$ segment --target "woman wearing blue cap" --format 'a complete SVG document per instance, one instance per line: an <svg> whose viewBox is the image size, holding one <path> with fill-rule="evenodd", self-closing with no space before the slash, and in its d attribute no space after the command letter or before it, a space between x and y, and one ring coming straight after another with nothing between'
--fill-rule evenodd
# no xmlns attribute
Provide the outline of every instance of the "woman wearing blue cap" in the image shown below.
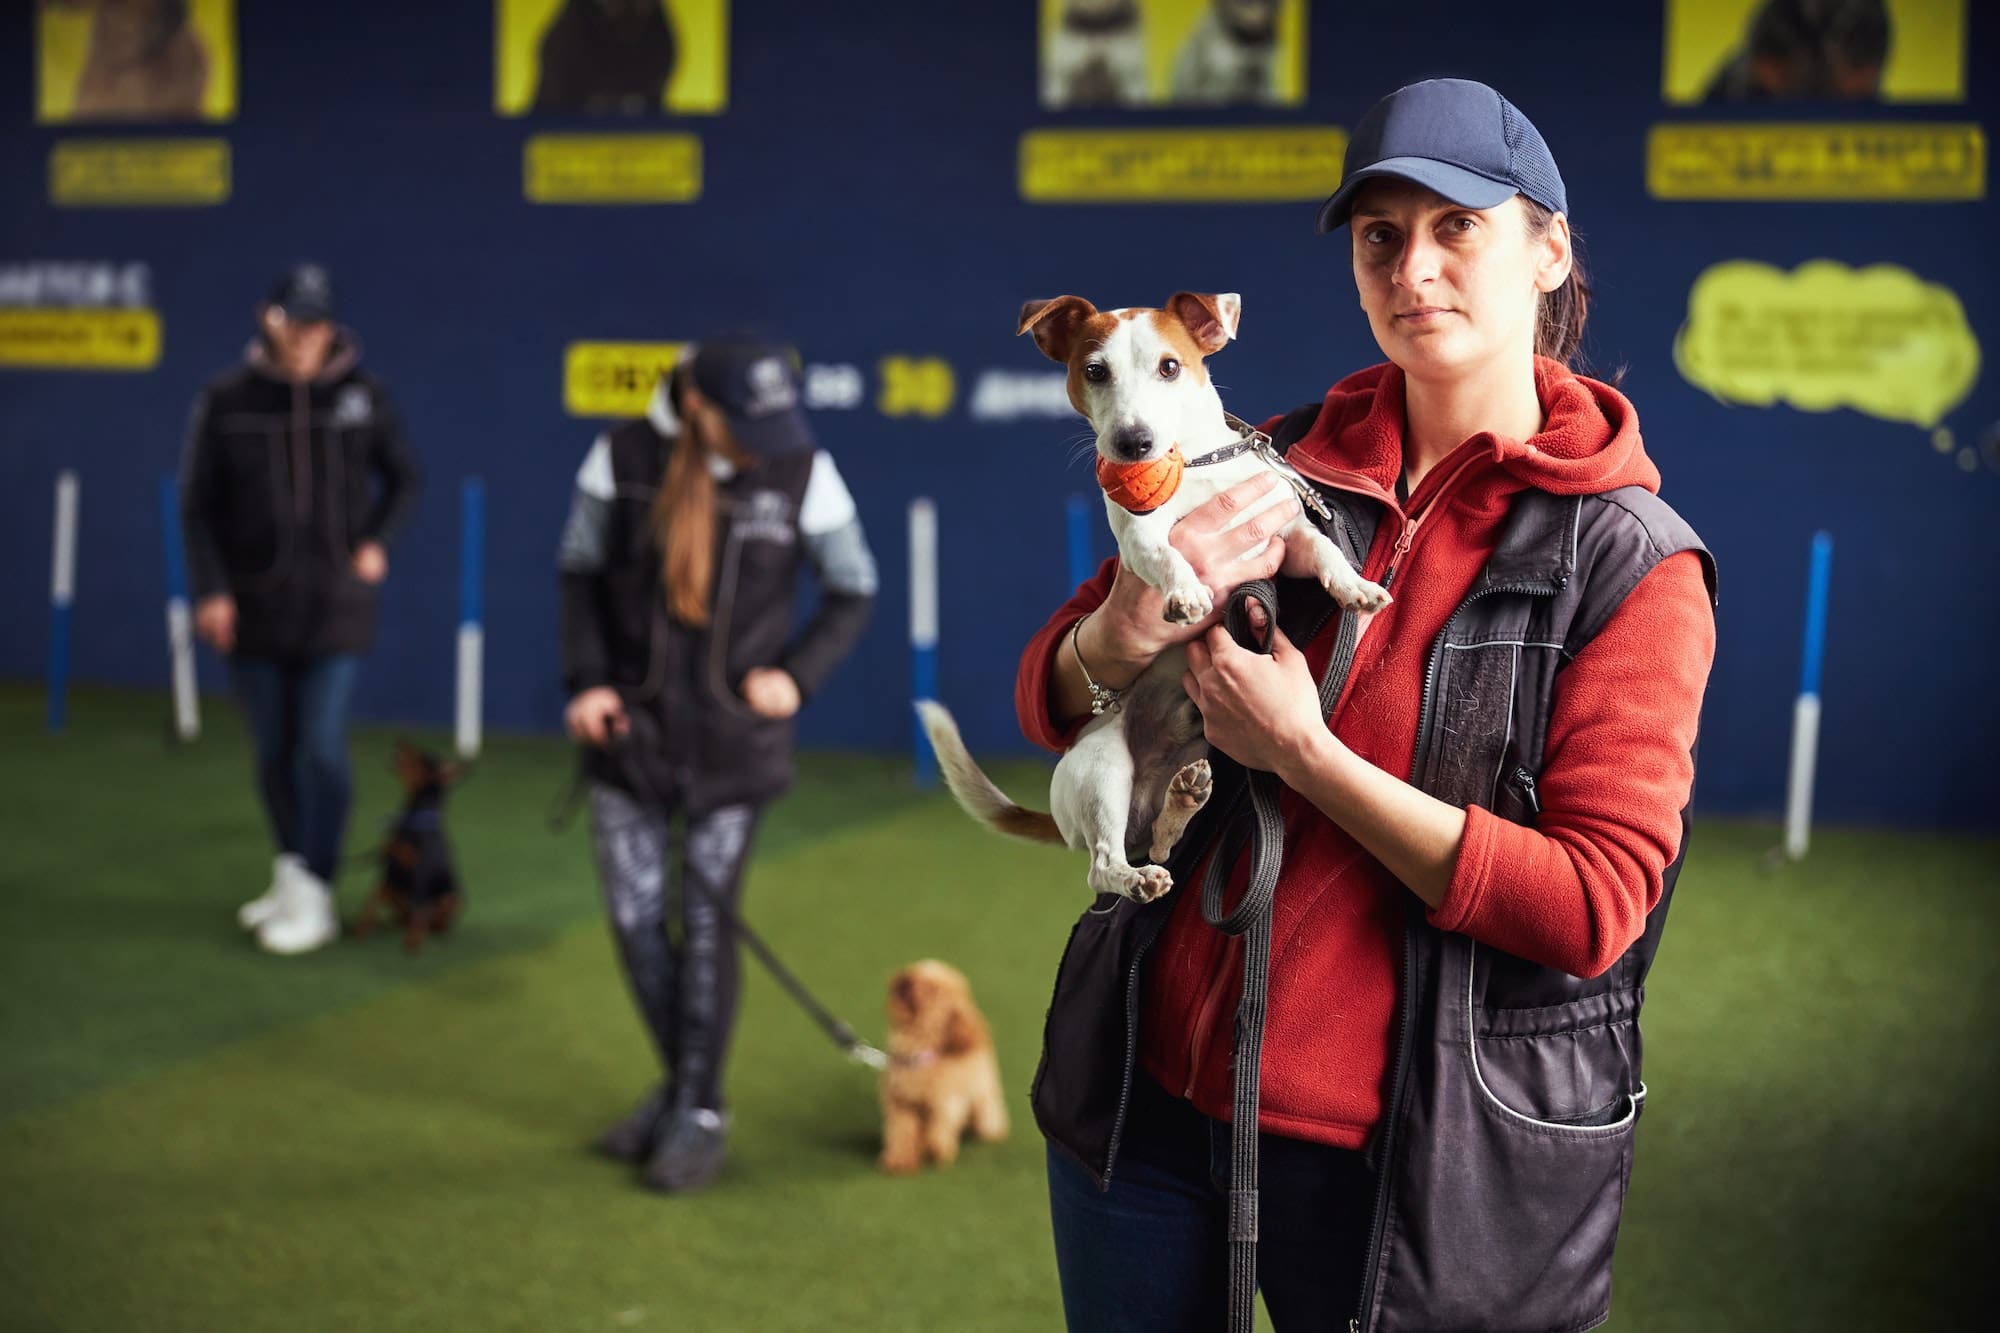
<svg viewBox="0 0 2000 1333"><path fill-rule="evenodd" d="M708 1184L722 1165L727 1128L722 1079L738 1001L738 961L732 918L758 814L792 782L793 717L853 646L866 624L878 580L856 507L829 454L817 447L798 400L798 383L785 350L745 337L702 342L657 389L646 414L600 435L581 466L560 555L567 727L586 748L596 857L622 966L663 1066L663 1078L598 1143L606 1154L641 1165L642 1182L661 1191L690 1191ZM793 610L801 573L810 564L820 585L819 609L795 636ZM669 896L679 899L677 934L669 924Z"/></svg>
<svg viewBox="0 0 2000 1333"><path fill-rule="evenodd" d="M1018 694L1025 732L1058 749L1089 716L1088 676L1115 690L1132 680L1170 640L1188 639L1188 687L1222 761L1214 795L1172 864L1177 891L1149 905L1103 900L1078 923L1060 970L1033 1102L1046 1137L1057 1257L1070 1327L1097 1330L1248 1328L1248 1256L1276 1329L1578 1330L1608 1315L1611 1258L1642 1103L1638 1007L1686 841L1696 725L1714 647L1712 561L1695 533L1661 501L1632 404L1613 387L1572 372L1588 302L1560 172L1539 131L1491 87L1439 79L1398 89L1355 127L1340 188L1319 211L1320 232L1347 230L1354 289L1387 362L1346 377L1315 402L1264 426L1334 513L1326 530L1395 601L1369 619L1337 613L1306 580L1284 583L1267 656L1207 624L1185 632L1162 621L1159 594L1114 570L1083 586L1025 651ZM1199 523L1174 538L1223 605L1229 591L1276 561L1208 548ZM1267 956L1209 922L1201 889L1212 882L1224 904L1269 891ZM1250 800L1233 770L1276 775L1277 870L1253 869ZM1237 1068L1261 1032L1260 1087ZM1232 1123L1260 1131L1232 1145Z"/></svg>

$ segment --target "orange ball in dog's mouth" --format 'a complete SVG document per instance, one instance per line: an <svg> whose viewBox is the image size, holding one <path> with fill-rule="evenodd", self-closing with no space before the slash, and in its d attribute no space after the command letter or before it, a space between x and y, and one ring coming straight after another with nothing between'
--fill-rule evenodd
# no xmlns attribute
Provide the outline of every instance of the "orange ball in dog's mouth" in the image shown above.
<svg viewBox="0 0 2000 1333"><path fill-rule="evenodd" d="M1128 463L1116 463L1100 456L1096 465L1097 478L1106 495L1117 504L1135 514L1146 514L1166 503L1178 489L1185 466L1185 459L1176 445L1158 458Z"/></svg>

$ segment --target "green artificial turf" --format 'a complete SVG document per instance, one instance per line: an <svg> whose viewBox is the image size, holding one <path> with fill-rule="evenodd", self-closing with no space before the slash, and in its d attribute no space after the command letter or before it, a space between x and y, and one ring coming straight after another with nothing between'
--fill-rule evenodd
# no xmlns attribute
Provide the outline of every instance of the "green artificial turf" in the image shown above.
<svg viewBox="0 0 2000 1333"><path fill-rule="evenodd" d="M748 891L748 915L807 983L867 1035L879 1036L883 981L905 961L939 955L966 969L993 1024L1016 1127L1004 1145L969 1145L957 1168L901 1181L873 1170L878 1127L872 1075L846 1062L751 962L732 1073L732 1159L713 1190L687 1199L648 1195L583 1145L642 1088L650 1058L613 963L581 826L554 836L542 821L567 772L567 750L552 738L495 738L447 818L470 889L461 930L412 959L390 935L287 961L259 955L231 919L269 870L240 729L216 706L197 746L165 746L158 698L87 693L74 700L69 735L45 736L35 693L0 690L0 1330L1033 1330L1060 1326L1037 1140L1025 1108L1055 958L1083 896L1078 858L985 835L940 796L913 793L903 763L874 756L815 756L764 825ZM1805 864L1764 873L1770 828L1701 822L1647 1000L1648 1102L1618 1259L1613 1330L1973 1328L2000 1168L1993 1123L2000 843L1821 831ZM388 729L357 733L357 845L389 809ZM1004 786L1042 805L1046 765L997 764ZM343 881L350 912L367 888L360 868Z"/></svg>

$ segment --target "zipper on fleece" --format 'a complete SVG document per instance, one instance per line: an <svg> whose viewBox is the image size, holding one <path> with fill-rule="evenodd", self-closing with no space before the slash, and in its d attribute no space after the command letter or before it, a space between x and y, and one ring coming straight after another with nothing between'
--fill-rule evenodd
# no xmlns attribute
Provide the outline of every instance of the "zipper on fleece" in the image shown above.
<svg viewBox="0 0 2000 1333"><path fill-rule="evenodd" d="M292 463L295 516L302 520L309 518L310 474L310 397L307 385L295 381L292 385Z"/></svg>
<svg viewBox="0 0 2000 1333"><path fill-rule="evenodd" d="M1414 512L1406 511L1394 495L1365 474L1348 470L1319 467L1306 460L1293 461L1293 466L1305 476L1324 485L1362 495L1375 500L1398 520L1399 530L1385 569L1377 581L1385 590L1389 590L1405 556L1409 553L1419 526L1447 494L1460 474L1481 456L1478 452L1461 448L1462 455L1448 472L1427 477L1416 493L1431 492Z"/></svg>

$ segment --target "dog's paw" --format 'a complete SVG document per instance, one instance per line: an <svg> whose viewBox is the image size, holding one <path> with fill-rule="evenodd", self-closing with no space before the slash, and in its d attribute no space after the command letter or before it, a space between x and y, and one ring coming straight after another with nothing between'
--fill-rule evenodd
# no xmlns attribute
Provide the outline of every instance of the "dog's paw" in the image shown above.
<svg viewBox="0 0 2000 1333"><path fill-rule="evenodd" d="M1163 866L1150 865L1133 868L1133 880L1126 890L1126 896L1141 904L1153 902L1169 891L1173 886L1172 876Z"/></svg>
<svg viewBox="0 0 2000 1333"><path fill-rule="evenodd" d="M1213 612L1213 601L1206 589L1197 585L1190 589L1182 589L1171 592L1166 597L1163 618L1170 623L1181 625L1195 624L1207 618Z"/></svg>
<svg viewBox="0 0 2000 1333"><path fill-rule="evenodd" d="M1199 810L1207 801L1212 791L1212 771L1208 759L1202 758L1189 763L1178 771L1171 780L1165 796L1168 806L1192 811Z"/></svg>
<svg viewBox="0 0 2000 1333"><path fill-rule="evenodd" d="M1343 608L1364 613L1380 611L1391 603L1392 599L1387 590L1376 584L1356 577L1328 584L1325 589Z"/></svg>
<svg viewBox="0 0 2000 1333"><path fill-rule="evenodd" d="M884 1172L892 1175L905 1176L917 1174L921 1166L921 1158L915 1155L893 1154L885 1151L878 1158L878 1165Z"/></svg>

